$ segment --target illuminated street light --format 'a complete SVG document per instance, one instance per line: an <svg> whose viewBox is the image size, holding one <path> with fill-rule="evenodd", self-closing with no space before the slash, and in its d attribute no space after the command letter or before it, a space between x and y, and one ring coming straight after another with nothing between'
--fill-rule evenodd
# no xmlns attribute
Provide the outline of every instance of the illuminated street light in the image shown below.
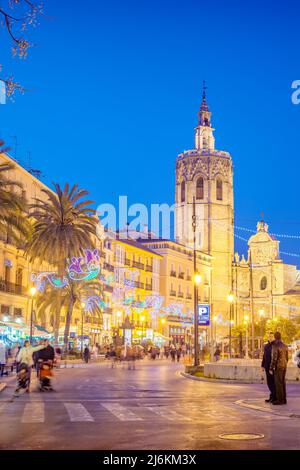
<svg viewBox="0 0 300 470"><path fill-rule="evenodd" d="M196 273L194 277L194 282L197 286L198 285L200 284L202 279L200 274L198 273Z"/></svg>

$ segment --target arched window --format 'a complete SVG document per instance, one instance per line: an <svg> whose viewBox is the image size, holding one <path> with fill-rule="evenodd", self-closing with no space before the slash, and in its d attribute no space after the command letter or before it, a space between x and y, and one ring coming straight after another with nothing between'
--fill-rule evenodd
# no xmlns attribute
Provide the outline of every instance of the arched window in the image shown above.
<svg viewBox="0 0 300 470"><path fill-rule="evenodd" d="M197 180L196 185L196 199L198 199L199 200L204 198L204 179L201 177L200 176Z"/></svg>
<svg viewBox="0 0 300 470"><path fill-rule="evenodd" d="M265 276L261 279L260 284L260 288L261 290L265 290L267 287L267 277Z"/></svg>
<svg viewBox="0 0 300 470"><path fill-rule="evenodd" d="M185 202L185 183L186 182L182 181L181 186L181 202Z"/></svg>
<svg viewBox="0 0 300 470"><path fill-rule="evenodd" d="M217 179L216 184L216 199L219 200L223 200L223 186L222 181L221 179Z"/></svg>

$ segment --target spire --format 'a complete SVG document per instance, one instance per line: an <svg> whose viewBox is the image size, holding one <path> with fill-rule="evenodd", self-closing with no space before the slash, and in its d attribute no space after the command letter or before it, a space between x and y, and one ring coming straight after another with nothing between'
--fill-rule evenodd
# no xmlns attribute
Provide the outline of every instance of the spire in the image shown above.
<svg viewBox="0 0 300 470"><path fill-rule="evenodd" d="M200 107L200 111L204 111L209 112L209 110L206 99L206 92L207 88L205 80L203 80L202 93L202 102Z"/></svg>
<svg viewBox="0 0 300 470"><path fill-rule="evenodd" d="M198 115L199 125L207 127L211 127L211 123L210 121L211 115L206 99L206 92L207 88L205 80L203 81L202 92L202 102L200 106L200 111L199 109Z"/></svg>

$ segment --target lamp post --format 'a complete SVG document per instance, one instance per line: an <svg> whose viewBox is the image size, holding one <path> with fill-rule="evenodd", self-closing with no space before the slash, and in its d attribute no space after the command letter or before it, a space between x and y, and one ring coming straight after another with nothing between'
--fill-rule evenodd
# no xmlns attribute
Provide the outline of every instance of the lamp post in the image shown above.
<svg viewBox="0 0 300 470"><path fill-rule="evenodd" d="M198 287L201 281L201 277L199 273L195 272L194 279L194 366L198 366L199 364L199 338L198 319Z"/></svg>
<svg viewBox="0 0 300 470"><path fill-rule="evenodd" d="M29 293L31 297L31 308L30 325L30 344L32 344L33 328L33 311L34 297L36 293L37 289L33 286L29 289Z"/></svg>
<svg viewBox="0 0 300 470"><path fill-rule="evenodd" d="M246 359L249 359L248 342L248 325L249 317L250 316L246 315L244 317L244 323L246 326Z"/></svg>
<svg viewBox="0 0 300 470"><path fill-rule="evenodd" d="M234 296L231 292L227 297L228 303L229 301L230 309L230 315L229 332L229 358L231 359L232 334L232 326L233 322L232 317L232 310L233 306Z"/></svg>
<svg viewBox="0 0 300 470"><path fill-rule="evenodd" d="M83 346L84 330L83 332L84 324L84 310L86 305L85 302L81 302L81 321L81 331L82 335L81 344L81 355L83 355Z"/></svg>

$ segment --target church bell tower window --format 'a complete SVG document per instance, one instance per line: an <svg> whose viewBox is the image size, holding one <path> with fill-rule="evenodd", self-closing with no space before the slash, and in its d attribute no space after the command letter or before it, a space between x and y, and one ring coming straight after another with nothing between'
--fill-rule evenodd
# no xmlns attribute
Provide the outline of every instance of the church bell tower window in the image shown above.
<svg viewBox="0 0 300 470"><path fill-rule="evenodd" d="M196 185L196 199L199 200L203 199L204 197L204 180L201 176L200 178L198 178Z"/></svg>
<svg viewBox="0 0 300 470"><path fill-rule="evenodd" d="M261 280L260 284L260 288L261 290L265 290L267 287L267 278L265 275Z"/></svg>
<svg viewBox="0 0 300 470"><path fill-rule="evenodd" d="M223 184L221 179L217 179L216 184L216 199L222 201L223 199Z"/></svg>
<svg viewBox="0 0 300 470"><path fill-rule="evenodd" d="M181 202L185 202L185 183L186 182L182 181L181 186Z"/></svg>

